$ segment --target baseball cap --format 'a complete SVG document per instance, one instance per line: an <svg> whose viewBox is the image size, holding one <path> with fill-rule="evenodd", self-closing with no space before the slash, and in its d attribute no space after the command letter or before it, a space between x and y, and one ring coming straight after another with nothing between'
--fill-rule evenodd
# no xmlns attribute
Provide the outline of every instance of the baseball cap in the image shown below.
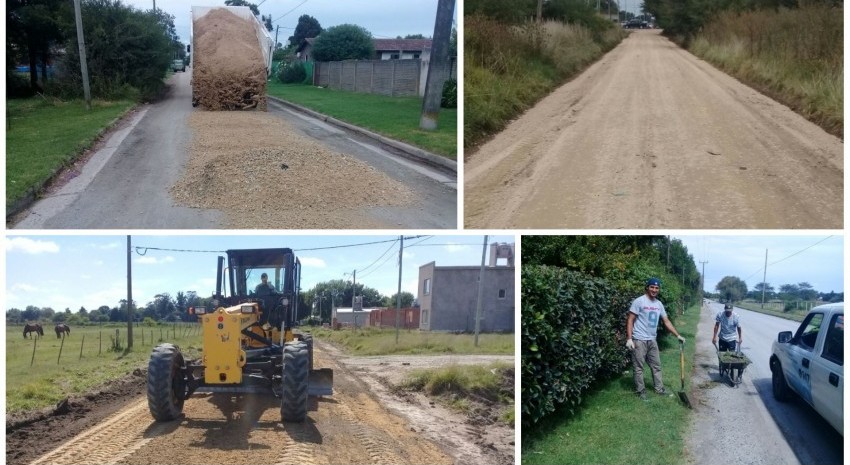
<svg viewBox="0 0 850 465"><path fill-rule="evenodd" d="M647 279L645 286L646 285L647 287L652 285L659 286L660 288L661 283L659 279L654 277Z"/></svg>
<svg viewBox="0 0 850 465"><path fill-rule="evenodd" d="M724 307L725 310L729 310L733 309L733 305L730 303L726 303Z"/></svg>

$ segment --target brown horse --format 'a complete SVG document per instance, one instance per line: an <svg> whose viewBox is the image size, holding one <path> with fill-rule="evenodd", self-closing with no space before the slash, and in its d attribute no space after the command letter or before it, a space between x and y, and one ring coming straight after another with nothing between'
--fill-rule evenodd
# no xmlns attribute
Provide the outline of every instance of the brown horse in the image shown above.
<svg viewBox="0 0 850 465"><path fill-rule="evenodd" d="M57 337L58 338L62 337L63 332L69 336L70 334L70 327L64 323L60 323L55 326L55 330Z"/></svg>
<svg viewBox="0 0 850 465"><path fill-rule="evenodd" d="M37 323L33 324L26 324L23 331L23 336L25 339L29 335L30 339L32 337L31 333L35 332L37 337L43 336L44 334L43 329L41 325Z"/></svg>

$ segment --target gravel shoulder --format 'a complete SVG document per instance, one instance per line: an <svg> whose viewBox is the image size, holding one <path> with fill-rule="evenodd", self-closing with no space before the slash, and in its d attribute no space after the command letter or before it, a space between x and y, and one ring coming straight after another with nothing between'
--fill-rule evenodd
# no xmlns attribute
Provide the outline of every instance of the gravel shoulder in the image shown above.
<svg viewBox="0 0 850 465"><path fill-rule="evenodd" d="M721 72L672 43L654 30L634 31L621 44L572 81L560 87L484 145L465 164L465 224L467 228L753 228L843 228L843 142L787 108Z"/></svg>

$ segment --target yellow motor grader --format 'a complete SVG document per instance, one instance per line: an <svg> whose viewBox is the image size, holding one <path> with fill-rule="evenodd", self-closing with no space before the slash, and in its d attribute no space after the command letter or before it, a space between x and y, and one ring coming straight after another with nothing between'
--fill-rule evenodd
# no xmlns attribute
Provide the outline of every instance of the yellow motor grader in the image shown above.
<svg viewBox="0 0 850 465"><path fill-rule="evenodd" d="M294 328L297 315L301 267L300 262L290 248L227 250L227 268L223 256L218 257L216 292L212 299L212 309L197 307L190 310L198 319L203 331L203 354L200 360L185 360L179 348L169 342L158 345L151 354L147 378L147 394L150 413L158 421L170 421L181 416L184 402L194 393L271 394L281 399L281 416L283 421L302 422L306 417L309 396L332 395L333 373L331 369L313 370L313 343L311 335L295 333Z"/></svg>

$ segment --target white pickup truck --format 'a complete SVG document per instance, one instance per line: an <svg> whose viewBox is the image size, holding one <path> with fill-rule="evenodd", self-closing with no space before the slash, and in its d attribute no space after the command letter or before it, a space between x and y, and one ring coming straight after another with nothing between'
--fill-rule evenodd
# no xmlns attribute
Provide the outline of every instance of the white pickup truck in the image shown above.
<svg viewBox="0 0 850 465"><path fill-rule="evenodd" d="M770 363L772 375L772 386L774 397L780 401L790 400L793 391L803 399L843 436L843 356L844 320L843 303L822 305L811 309L795 333L784 331L779 333L777 340L773 342Z"/></svg>

